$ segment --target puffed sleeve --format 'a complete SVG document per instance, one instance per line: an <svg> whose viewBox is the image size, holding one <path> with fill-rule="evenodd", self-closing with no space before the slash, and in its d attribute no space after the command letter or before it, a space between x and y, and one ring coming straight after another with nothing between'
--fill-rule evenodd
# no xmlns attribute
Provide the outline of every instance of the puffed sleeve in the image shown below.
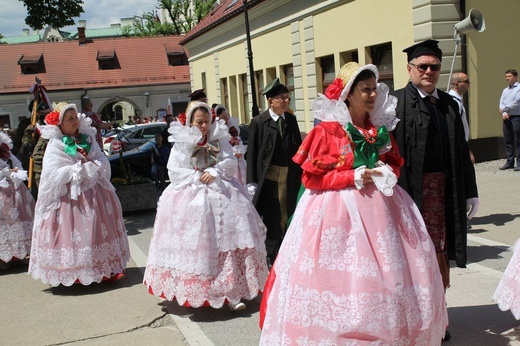
<svg viewBox="0 0 520 346"><path fill-rule="evenodd" d="M345 132L338 123L332 123L321 123L312 130L306 137L293 159L294 162L301 165L303 171L302 182L306 189L321 190L333 190L342 189L350 186L354 186L353 154L350 141Z"/></svg>

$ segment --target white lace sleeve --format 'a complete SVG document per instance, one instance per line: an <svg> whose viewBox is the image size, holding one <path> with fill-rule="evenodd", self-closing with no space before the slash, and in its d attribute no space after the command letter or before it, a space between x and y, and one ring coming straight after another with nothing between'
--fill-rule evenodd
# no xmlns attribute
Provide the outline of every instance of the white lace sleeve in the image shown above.
<svg viewBox="0 0 520 346"><path fill-rule="evenodd" d="M397 97L389 95L389 89L387 85L383 83L378 83L377 88L377 97L375 101L374 110L370 114L370 120L374 126L378 129L384 125L389 132L394 130L399 120L396 116Z"/></svg>
<svg viewBox="0 0 520 346"><path fill-rule="evenodd" d="M108 160L102 152L92 136L89 135L89 140L92 144L86 162L82 162L83 156L78 152L75 157L64 152L64 145L60 138L51 138L46 149L43 161L43 167L40 182L37 212L44 218L48 216L48 211L59 207L60 197L69 194L71 199L77 200L78 196L98 184L109 190L115 190L110 181L110 168Z"/></svg>
<svg viewBox="0 0 520 346"><path fill-rule="evenodd" d="M233 152L236 154L240 154L245 155L247 151L247 145L244 145L241 139L239 137L239 143L234 146L233 147Z"/></svg>
<svg viewBox="0 0 520 346"><path fill-rule="evenodd" d="M91 148L89 153L87 157L89 161L93 162L98 168L96 168L96 175L100 178L98 182L102 183L105 188L110 190L114 189L110 182L111 174L111 170L110 163L97 142L95 138L95 132L89 134L89 140L91 143Z"/></svg>
<svg viewBox="0 0 520 346"><path fill-rule="evenodd" d="M168 173L172 187L176 188L180 188L192 183L194 181L196 172L190 164L190 158L194 148L201 139L202 135L199 129L195 127L185 127L179 122L172 122L168 130L171 135L169 137L169 141L175 143L172 148L167 165Z"/></svg>
<svg viewBox="0 0 520 346"><path fill-rule="evenodd" d="M177 143L185 143L191 145L196 145L200 141L202 137L202 133L200 131L197 127L190 127L184 126L179 122L172 122L168 130L170 134L168 141L173 142L177 145Z"/></svg>
<svg viewBox="0 0 520 346"><path fill-rule="evenodd" d="M9 169L6 164L4 168L0 167L0 187L3 188L7 188L9 185L9 181L8 183L7 179L10 175L10 169ZM0 160L0 163L4 161Z"/></svg>
<svg viewBox="0 0 520 346"><path fill-rule="evenodd" d="M313 102L312 106L312 110L314 118L318 119L325 122L338 122L344 126L348 123L352 122L351 116L346 105L343 101L335 100L330 100L324 95L319 92L317 98Z"/></svg>
<svg viewBox="0 0 520 346"><path fill-rule="evenodd" d="M52 125L37 125L38 129L40 130L41 136L42 137L46 139L57 138L61 138L62 134L62 133L58 126Z"/></svg>

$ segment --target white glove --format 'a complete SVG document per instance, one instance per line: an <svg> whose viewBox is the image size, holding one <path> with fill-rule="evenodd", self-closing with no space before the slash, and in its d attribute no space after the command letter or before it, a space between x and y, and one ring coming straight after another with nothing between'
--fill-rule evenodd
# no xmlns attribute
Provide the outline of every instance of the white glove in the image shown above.
<svg viewBox="0 0 520 346"><path fill-rule="evenodd" d="M258 184L254 183L250 183L252 184L247 184L247 190L251 198L251 201L254 196L258 187Z"/></svg>
<svg viewBox="0 0 520 346"><path fill-rule="evenodd" d="M474 217L478 210L479 204L479 199L476 197L472 198L470 198L466 200L467 211L468 215L467 216L468 220L469 220Z"/></svg>

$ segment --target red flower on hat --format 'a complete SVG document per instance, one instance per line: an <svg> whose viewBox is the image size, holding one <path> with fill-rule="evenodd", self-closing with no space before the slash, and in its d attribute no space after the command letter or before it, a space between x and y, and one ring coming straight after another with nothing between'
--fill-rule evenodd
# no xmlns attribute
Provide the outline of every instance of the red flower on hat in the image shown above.
<svg viewBox="0 0 520 346"><path fill-rule="evenodd" d="M338 100L344 88L344 84L342 79L338 77L327 87L325 94L326 97L331 100Z"/></svg>
<svg viewBox="0 0 520 346"><path fill-rule="evenodd" d="M186 114L184 113L179 113L178 117L177 118L179 122L183 125L186 125Z"/></svg>
<svg viewBox="0 0 520 346"><path fill-rule="evenodd" d="M46 115L45 120L46 124L51 125L58 125L59 123L60 117L60 113L56 111L53 111Z"/></svg>

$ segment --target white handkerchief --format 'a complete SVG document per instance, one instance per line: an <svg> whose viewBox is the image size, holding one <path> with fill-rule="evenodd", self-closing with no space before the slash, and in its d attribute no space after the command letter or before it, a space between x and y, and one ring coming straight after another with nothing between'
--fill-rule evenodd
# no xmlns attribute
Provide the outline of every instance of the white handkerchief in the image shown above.
<svg viewBox="0 0 520 346"><path fill-rule="evenodd" d="M382 175L373 175L371 177L377 188L380 191L387 196L393 196L393 188L397 182L397 176L393 172L390 166L382 163L378 163L382 165L377 167L374 169L382 173Z"/></svg>

